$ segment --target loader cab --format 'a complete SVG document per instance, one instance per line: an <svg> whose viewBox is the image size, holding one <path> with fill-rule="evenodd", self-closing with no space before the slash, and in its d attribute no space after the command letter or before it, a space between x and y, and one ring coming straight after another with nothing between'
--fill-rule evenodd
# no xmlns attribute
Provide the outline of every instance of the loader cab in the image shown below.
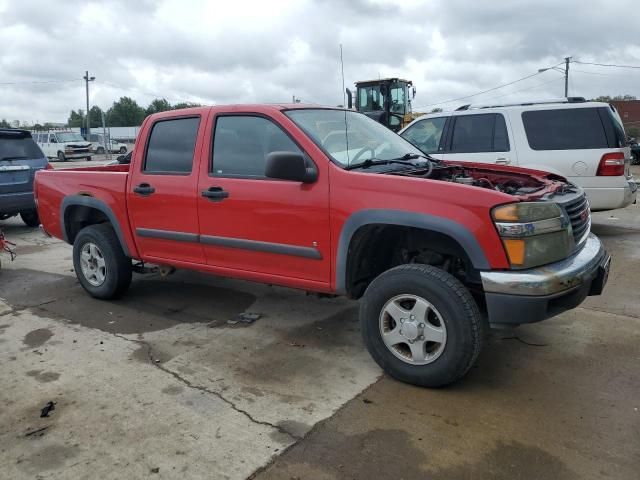
<svg viewBox="0 0 640 480"><path fill-rule="evenodd" d="M384 79L356 82L355 100L351 91L347 89L347 94L349 98L348 108L355 106L356 110L383 124L392 130L397 131L409 124L412 120L411 100L415 97L415 89L411 81L395 78Z"/></svg>

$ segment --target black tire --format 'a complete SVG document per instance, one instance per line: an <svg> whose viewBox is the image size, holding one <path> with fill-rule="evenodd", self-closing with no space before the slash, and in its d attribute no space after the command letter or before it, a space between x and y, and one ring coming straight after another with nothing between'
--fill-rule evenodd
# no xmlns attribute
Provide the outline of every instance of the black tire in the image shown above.
<svg viewBox="0 0 640 480"><path fill-rule="evenodd" d="M85 157L87 161L91 161L92 159L92 157L90 156L86 157Z"/></svg>
<svg viewBox="0 0 640 480"><path fill-rule="evenodd" d="M66 157L64 153L65 152L59 151L57 153L57 159L60 161L66 161Z"/></svg>
<svg viewBox="0 0 640 480"><path fill-rule="evenodd" d="M403 382L426 387L441 387L454 382L464 376L476 360L483 346L488 329L488 325L482 317L474 300L467 289L456 278L444 271L429 265L408 264L396 267L381 274L368 287L361 302L360 311L360 321L364 343L374 359L383 370L393 377ZM446 338L440 354L431 363L416 365L397 357L383 341L380 324L383 307L392 299L404 295L411 295L420 297L433 305L440 315L446 331Z"/></svg>
<svg viewBox="0 0 640 480"><path fill-rule="evenodd" d="M38 227L40 224L40 222L37 210L36 209L20 212L20 216L23 221L27 226L32 227Z"/></svg>
<svg viewBox="0 0 640 480"><path fill-rule="evenodd" d="M127 149L126 147L122 147L119 149L119 153L121 154L125 154L127 153Z"/></svg>
<svg viewBox="0 0 640 480"><path fill-rule="evenodd" d="M96 149L96 153L101 155L105 153L105 151L104 147L99 147Z"/></svg>
<svg viewBox="0 0 640 480"><path fill-rule="evenodd" d="M78 233L73 245L73 258L74 268L78 279L85 290L95 298L104 299L111 299L119 297L129 288L132 277L132 267L131 260L125 256L115 231L109 224L98 224L85 227ZM93 243L98 247L104 259L106 272L104 282L100 285L92 285L85 276L81 266L80 257L83 247L89 243Z"/></svg>

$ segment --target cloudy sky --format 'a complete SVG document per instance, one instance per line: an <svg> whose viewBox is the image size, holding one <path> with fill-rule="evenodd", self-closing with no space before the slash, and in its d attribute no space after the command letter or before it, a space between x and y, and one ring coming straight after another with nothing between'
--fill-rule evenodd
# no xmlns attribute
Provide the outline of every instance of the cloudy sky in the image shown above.
<svg viewBox="0 0 640 480"><path fill-rule="evenodd" d="M266 1L144 0L61 1L0 0L0 118L25 121L66 121L71 109L84 108L85 96L83 77L85 69L97 78L91 85L90 103L107 109L119 96L131 96L144 106L157 97L165 97L171 102L194 101L208 104L291 101L292 94L308 103L341 104L343 100L338 47L343 43L346 86L352 86L354 81L390 75L413 79L418 91L413 105L427 111L435 107L450 109L464 103L558 97L563 96L563 75L552 70L466 100L442 103L505 84L562 62L569 55L582 62L640 65L640 37L637 20L636 1L550 0L495 2L491 0L401 0L392 2L359 0L270 0ZM570 76L570 95L587 96L630 94L640 97L640 69L610 68L573 63Z"/></svg>

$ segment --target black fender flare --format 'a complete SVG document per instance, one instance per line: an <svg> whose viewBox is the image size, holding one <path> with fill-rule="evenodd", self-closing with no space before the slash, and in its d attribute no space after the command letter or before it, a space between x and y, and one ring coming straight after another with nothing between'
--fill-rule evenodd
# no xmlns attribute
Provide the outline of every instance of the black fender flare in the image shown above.
<svg viewBox="0 0 640 480"><path fill-rule="evenodd" d="M67 220L66 216L68 208L74 206L83 206L96 209L103 213L109 220L118 238L124 253L126 257L131 257L129 250L117 218L109 206L102 201L90 196L82 195L72 195L64 198L60 207L60 219L63 238L67 243L72 244L70 240L66 224Z"/></svg>
<svg viewBox="0 0 640 480"><path fill-rule="evenodd" d="M370 224L384 224L419 228L445 234L457 241L466 252L474 268L481 270L489 270L490 266L482 248L473 234L464 226L449 219L432 215L399 210L375 209L365 209L352 214L345 222L339 237L336 261L335 286L336 291L341 294L346 294L346 282L348 251L351 240L354 234L360 227Z"/></svg>

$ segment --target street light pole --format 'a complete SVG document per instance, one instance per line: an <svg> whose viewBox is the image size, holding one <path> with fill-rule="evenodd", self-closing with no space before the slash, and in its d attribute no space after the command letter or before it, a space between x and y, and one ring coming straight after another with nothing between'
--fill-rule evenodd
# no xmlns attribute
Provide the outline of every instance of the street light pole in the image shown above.
<svg viewBox="0 0 640 480"><path fill-rule="evenodd" d="M86 90L86 133L88 141L90 141L90 122L89 101L89 82L95 80L95 76L89 77L89 73L87 70L83 79L85 80Z"/></svg>
<svg viewBox="0 0 640 480"><path fill-rule="evenodd" d="M568 97L568 89L569 71L569 66L571 58L572 57L565 57L565 97Z"/></svg>

